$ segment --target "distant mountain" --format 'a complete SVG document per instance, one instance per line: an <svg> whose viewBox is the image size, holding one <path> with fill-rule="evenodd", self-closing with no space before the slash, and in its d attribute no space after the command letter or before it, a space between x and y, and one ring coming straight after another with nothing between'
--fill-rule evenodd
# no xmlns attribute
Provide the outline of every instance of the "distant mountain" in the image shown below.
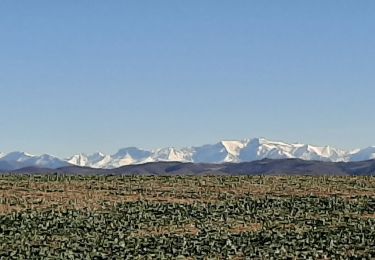
<svg viewBox="0 0 375 260"><path fill-rule="evenodd" d="M49 168L53 169L71 165L64 160L59 159L53 156L45 154L40 156L31 155L23 152L13 152L3 155L0 159L0 169L7 170L13 170L28 167L34 167Z"/></svg>
<svg viewBox="0 0 375 260"><path fill-rule="evenodd" d="M54 169L38 168L30 167L12 171L11 174L44 174L101 175L193 175L197 176L202 175L231 175L235 176L244 175L304 175L317 176L324 175L347 176L356 176L360 175L375 176L375 160L364 161L360 162L337 162L309 161L298 159L264 159L259 161L236 163L210 164L204 163L161 162L156 162L133 165L129 165L113 169L98 169L76 166L71 166Z"/></svg>
<svg viewBox="0 0 375 260"><path fill-rule="evenodd" d="M375 159L375 146L373 146L360 150L356 151L351 153L349 157L349 161L362 161L366 160Z"/></svg>
<svg viewBox="0 0 375 260"><path fill-rule="evenodd" d="M208 163L212 164L250 162L265 159L286 159L293 158L305 160L311 160L327 162L341 162L362 161L375 159L375 146L351 151L347 151L327 146L316 146L296 143L292 144L277 141L273 141L262 138L249 139L230 141L221 141L215 144L210 144L194 147L178 148L170 147L151 150L147 150L134 147L123 148L113 155L107 155L99 152L90 155L82 154L76 154L67 159L62 159L49 155L36 156L21 152L4 153L0 153L0 170L10 170L19 169L27 167L39 167L55 169L73 165L101 169L113 169L128 165L132 165L143 164L153 162L175 162Z"/></svg>
<svg viewBox="0 0 375 260"><path fill-rule="evenodd" d="M127 165L138 164L142 164L150 162L175 161L182 162L205 163L245 162L249 162L266 158L271 159L279 159L296 158L306 160L331 161L333 162L358 160L366 160L375 158L375 151L368 148L354 151L346 151L328 146L317 146L301 144L290 144L283 142L272 141L262 138L249 139L232 141L222 141L215 144L211 144L195 147L189 147L180 149L172 147L150 150L146 150L134 147L126 148L119 150L115 155L107 155L99 164L95 161L90 160L89 155L84 158L85 164L80 164L71 159L77 156L77 154L68 160L69 163L82 166L88 166L96 168L116 168Z"/></svg>
<svg viewBox="0 0 375 260"><path fill-rule="evenodd" d="M76 155L73 156L66 160L69 164L85 167L100 168L106 168L106 167L112 160L111 156L102 154L103 153L98 152L91 155L80 154Z"/></svg>

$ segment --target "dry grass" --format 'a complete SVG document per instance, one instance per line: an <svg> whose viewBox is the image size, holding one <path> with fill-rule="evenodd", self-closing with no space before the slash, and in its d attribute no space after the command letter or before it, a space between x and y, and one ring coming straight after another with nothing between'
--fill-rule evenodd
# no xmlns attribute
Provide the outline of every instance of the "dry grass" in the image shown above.
<svg viewBox="0 0 375 260"><path fill-rule="evenodd" d="M189 204L198 203L216 203L224 198L235 199L250 196L256 197L269 196L281 197L286 196L311 196L324 197L335 196L350 199L360 196L375 196L375 178L323 177L284 177L183 177L172 177L168 178L162 177L131 177L127 178L115 177L92 179L67 178L57 181L44 179L28 178L17 179L13 177L0 177L0 214L7 214L11 212L17 212L29 209L42 210L50 207L101 210L103 206L114 205L118 203L140 201L150 201L164 203Z"/></svg>
<svg viewBox="0 0 375 260"><path fill-rule="evenodd" d="M250 223L248 224L240 224L233 226L229 229L229 232L233 234L238 234L250 232L260 232L258 231L262 230L262 224L260 223Z"/></svg>
<svg viewBox="0 0 375 260"><path fill-rule="evenodd" d="M363 214L365 215L361 215L360 218L365 219L375 219L375 214Z"/></svg>

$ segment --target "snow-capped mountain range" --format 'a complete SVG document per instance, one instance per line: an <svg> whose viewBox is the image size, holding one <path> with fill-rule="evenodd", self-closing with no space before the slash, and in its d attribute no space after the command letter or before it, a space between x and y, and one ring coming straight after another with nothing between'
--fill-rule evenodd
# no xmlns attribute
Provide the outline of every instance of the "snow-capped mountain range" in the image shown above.
<svg viewBox="0 0 375 260"><path fill-rule="evenodd" d="M61 167L74 165L95 168L102 168L109 169L134 164L140 164L149 162L172 161L202 163L247 162L268 158L269 159L277 159L296 158L306 160L331 161L336 162L361 161L375 159L375 146L349 151L338 149L328 146L316 146L296 143L292 144L276 141L272 141L262 138L255 138L233 141L221 141L215 144L211 144L195 147L190 147L179 149L170 147L152 150L146 150L134 147L123 148L113 155L108 155L101 153L95 153L91 155L81 154L74 155L66 159L62 159L46 154L38 156L22 152L0 153L0 170L11 170L29 167L36 167L57 169Z"/></svg>

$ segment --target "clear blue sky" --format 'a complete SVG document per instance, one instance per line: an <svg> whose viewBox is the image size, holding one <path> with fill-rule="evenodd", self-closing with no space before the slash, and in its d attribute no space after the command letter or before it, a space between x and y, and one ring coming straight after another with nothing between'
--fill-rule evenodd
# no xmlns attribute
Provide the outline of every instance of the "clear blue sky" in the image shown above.
<svg viewBox="0 0 375 260"><path fill-rule="evenodd" d="M221 139L237 139L262 136L271 139L352 148L375 145L375 1L370 0L258 1L243 0L229 1L210 0L110 1L37 1L1 0L0 8L0 151L7 152L17 150L66 156L72 153L102 151L113 154L118 148L129 146L152 148L174 145L178 147L216 142Z"/></svg>

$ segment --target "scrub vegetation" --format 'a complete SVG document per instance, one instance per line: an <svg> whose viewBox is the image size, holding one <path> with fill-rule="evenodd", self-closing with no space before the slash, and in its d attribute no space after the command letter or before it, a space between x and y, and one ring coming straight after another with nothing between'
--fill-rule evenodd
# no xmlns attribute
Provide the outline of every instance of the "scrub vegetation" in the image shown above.
<svg viewBox="0 0 375 260"><path fill-rule="evenodd" d="M371 177L302 177L290 176L268 177L229 177L209 176L203 177L183 176L164 177L106 176L85 177L75 176L20 176L9 175L0 177L0 259L193 259L375 259L375 179Z"/></svg>

